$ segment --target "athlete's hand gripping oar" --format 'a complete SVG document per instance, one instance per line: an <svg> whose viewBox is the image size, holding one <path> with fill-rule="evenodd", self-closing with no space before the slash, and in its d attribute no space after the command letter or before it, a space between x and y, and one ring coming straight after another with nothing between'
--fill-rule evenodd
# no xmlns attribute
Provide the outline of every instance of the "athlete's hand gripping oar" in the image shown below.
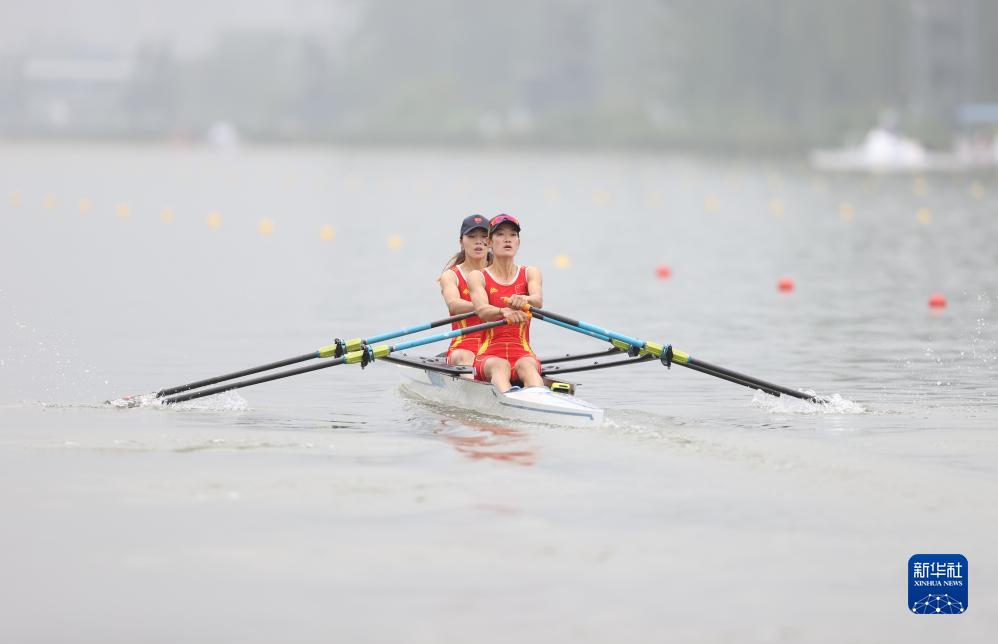
<svg viewBox="0 0 998 644"><path fill-rule="evenodd" d="M664 345L635 338L535 307L524 307L535 317L584 334L605 339L618 348L629 351L633 349L640 353L649 354L659 358L667 367L673 363L744 386L761 390L776 396L783 394L816 403L825 403L828 399L797 391L693 358L688 354L674 349L669 345Z"/></svg>
<svg viewBox="0 0 998 644"><path fill-rule="evenodd" d="M188 393L163 398L162 404L173 404L283 378L344 364L360 364L365 367L370 361L387 356L393 352L442 341L507 324L506 320L485 323L392 345L380 345L372 347L365 344L359 349L328 361L247 380L234 382Z"/></svg>
<svg viewBox="0 0 998 644"><path fill-rule="evenodd" d="M358 338L347 340L335 339L333 343L311 352L258 366L159 390L153 397L159 398L168 396L193 389L197 389L222 382L314 359L331 357L338 358L351 351L355 351L367 344L379 342L441 326L466 319L474 315L473 311L443 319L397 330L364 339ZM120 400L129 401L132 397L127 396Z"/></svg>

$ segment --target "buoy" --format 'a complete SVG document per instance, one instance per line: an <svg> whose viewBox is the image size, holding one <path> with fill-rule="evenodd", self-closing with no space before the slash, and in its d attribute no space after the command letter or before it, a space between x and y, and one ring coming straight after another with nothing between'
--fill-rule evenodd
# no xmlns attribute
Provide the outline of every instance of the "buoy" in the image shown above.
<svg viewBox="0 0 998 644"><path fill-rule="evenodd" d="M207 225L212 229L217 229L221 226L222 222L222 217L220 213L216 212L211 212L208 216L206 220Z"/></svg>
<svg viewBox="0 0 998 644"><path fill-rule="evenodd" d="M396 234L389 237L387 241L388 248L392 250L396 250L400 249L403 245L403 241L400 235Z"/></svg>
<svg viewBox="0 0 998 644"><path fill-rule="evenodd" d="M592 199L594 206L601 207L606 206L610 201L610 194L605 190L598 189L593 192Z"/></svg>
<svg viewBox="0 0 998 644"><path fill-rule="evenodd" d="M777 285L780 292L788 293L793 291L795 288L795 284L793 279L788 277L784 277L779 279Z"/></svg>
<svg viewBox="0 0 998 644"><path fill-rule="evenodd" d="M335 235L335 229L330 225L323 225L320 230L320 237L322 241L330 242L334 239Z"/></svg>
<svg viewBox="0 0 998 644"><path fill-rule="evenodd" d="M931 308L939 309L947 307L947 301L945 297L942 293L932 293L929 298L928 303Z"/></svg>
<svg viewBox="0 0 998 644"><path fill-rule="evenodd" d="M785 208L784 204L782 200L776 197L770 200L769 208L772 215L776 217L783 216L785 212Z"/></svg>
<svg viewBox="0 0 998 644"><path fill-rule="evenodd" d="M666 264L661 264L656 267L656 276L660 279L667 279L671 277L672 272L670 267Z"/></svg>
<svg viewBox="0 0 998 644"><path fill-rule="evenodd" d="M160 213L160 219L162 222L167 224L173 222L175 218L175 212L170 208L164 208Z"/></svg>
<svg viewBox="0 0 998 644"><path fill-rule="evenodd" d="M258 225L258 229L259 233L263 236L268 236L272 234L274 230L274 223L270 218L265 218L260 221Z"/></svg>
<svg viewBox="0 0 998 644"><path fill-rule="evenodd" d="M561 254L554 257L554 264L557 268L562 269L567 269L571 267L571 258L567 255Z"/></svg>

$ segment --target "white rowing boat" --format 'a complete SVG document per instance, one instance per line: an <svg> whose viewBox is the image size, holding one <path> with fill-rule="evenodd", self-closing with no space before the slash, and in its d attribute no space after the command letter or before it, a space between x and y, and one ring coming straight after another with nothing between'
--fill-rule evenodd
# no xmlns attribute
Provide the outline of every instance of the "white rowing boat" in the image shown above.
<svg viewBox="0 0 998 644"><path fill-rule="evenodd" d="M460 368L455 369L442 361L424 358L410 361L404 358L398 361L404 378L403 387L406 391L431 402L452 406L486 415L528 422L579 427L595 427L603 424L604 410L569 393L556 392L546 387L517 388L501 395L491 384L460 377ZM434 369L418 367L420 362Z"/></svg>

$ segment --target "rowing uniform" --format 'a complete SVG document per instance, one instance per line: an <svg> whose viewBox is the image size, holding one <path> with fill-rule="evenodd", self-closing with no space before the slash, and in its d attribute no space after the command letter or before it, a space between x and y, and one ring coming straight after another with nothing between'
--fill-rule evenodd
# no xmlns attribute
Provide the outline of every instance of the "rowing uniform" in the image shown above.
<svg viewBox="0 0 998 644"><path fill-rule="evenodd" d="M456 349L468 350L473 353L477 353L481 343L483 332L477 332L453 338L447 352L447 359L450 360L452 352ZM458 288L461 299L471 302L469 286L463 272L457 264L451 268L457 276ZM452 323L452 329L456 330L481 324L484 322L476 315Z"/></svg>
<svg viewBox="0 0 998 644"><path fill-rule="evenodd" d="M484 364L489 358L498 357L508 361L514 378L516 378L515 363L523 357L534 358L539 373L542 365L531 349L529 342L529 331L530 319L520 325L503 325L486 330L474 362L476 379L485 381ZM490 305L500 308L509 306L503 299L517 294L528 295L527 269L521 265L518 269L515 279L507 285L497 281L486 267L482 272Z"/></svg>

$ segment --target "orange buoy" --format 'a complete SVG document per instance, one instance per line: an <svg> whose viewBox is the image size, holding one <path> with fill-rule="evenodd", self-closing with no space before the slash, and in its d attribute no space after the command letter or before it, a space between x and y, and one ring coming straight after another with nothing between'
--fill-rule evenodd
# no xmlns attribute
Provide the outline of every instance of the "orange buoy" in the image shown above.
<svg viewBox="0 0 998 644"><path fill-rule="evenodd" d="M660 279L668 279L671 275L672 272L670 267L665 264L661 264L656 267L656 276Z"/></svg>
<svg viewBox="0 0 998 644"><path fill-rule="evenodd" d="M939 309L947 307L947 301L945 297L942 293L933 293L929 298L928 303L931 308Z"/></svg>
<svg viewBox="0 0 998 644"><path fill-rule="evenodd" d="M795 288L795 284L793 279L788 277L784 277L779 279L777 285L780 292L788 293L793 291Z"/></svg>

